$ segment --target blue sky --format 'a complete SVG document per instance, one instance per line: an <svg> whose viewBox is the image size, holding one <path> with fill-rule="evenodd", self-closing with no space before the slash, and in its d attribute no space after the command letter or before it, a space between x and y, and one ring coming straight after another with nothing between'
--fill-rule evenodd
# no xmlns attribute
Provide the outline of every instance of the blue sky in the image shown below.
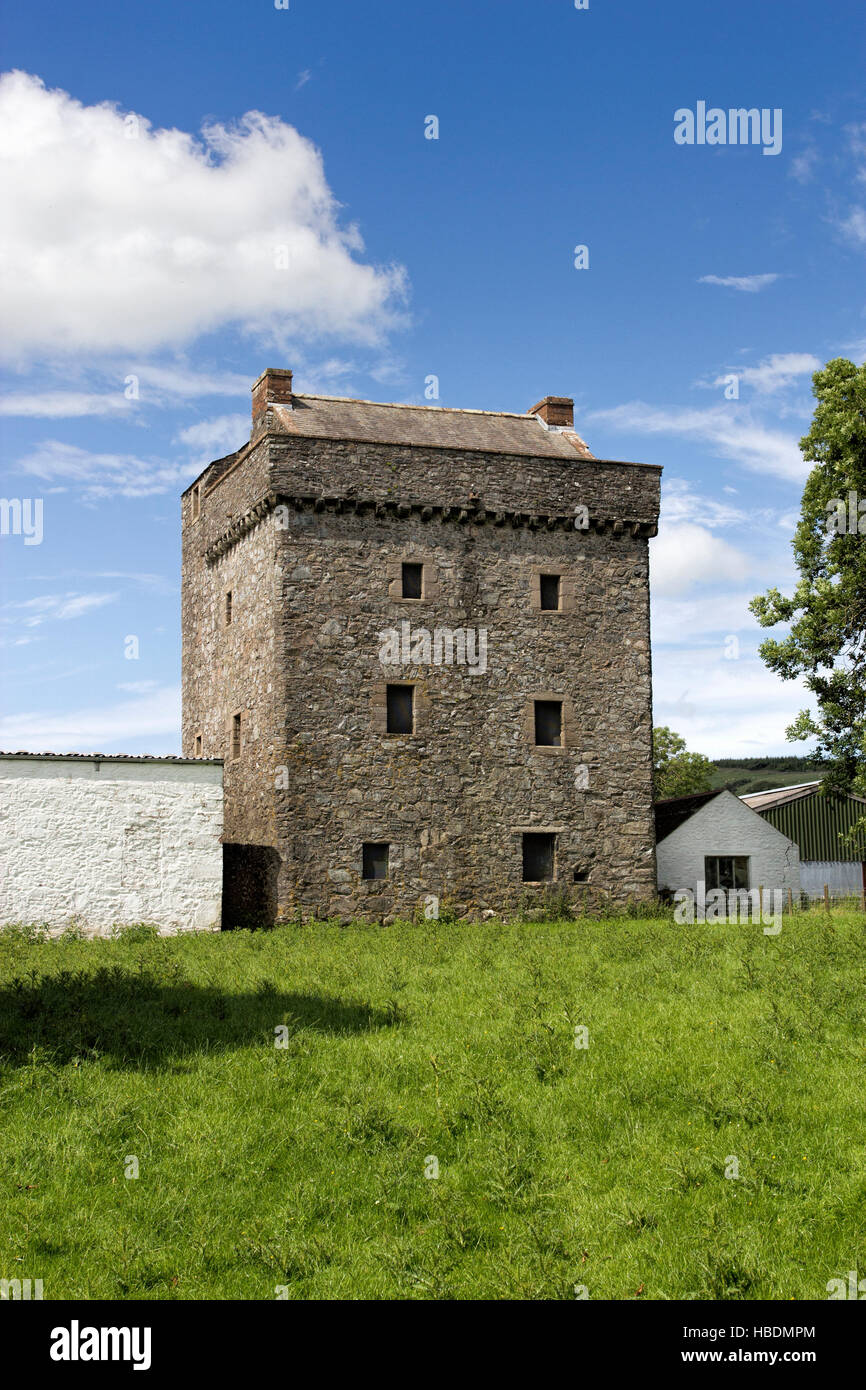
<svg viewBox="0 0 866 1390"><path fill-rule="evenodd" d="M804 751L783 735L804 696L767 672L754 653L761 635L745 606L755 592L792 583L790 541L805 473L796 444L811 416L810 373L829 357L866 355L866 109L863 5L622 0L461 3L242 3L48 4L7 14L0 99L5 263L0 404L6 498L43 499L42 543L1 536L2 748L179 752L179 493L209 459L240 445L248 429L250 385L264 366L292 366L297 390L423 403L426 377L438 376L441 405L523 411L546 393L574 396L576 426L596 455L664 464L663 529L652 547L655 716L710 756ZM782 146L676 144L674 111L707 107L782 110ZM589 268L574 268L575 246L589 247ZM428 116L438 117L438 140L424 138Z"/></svg>

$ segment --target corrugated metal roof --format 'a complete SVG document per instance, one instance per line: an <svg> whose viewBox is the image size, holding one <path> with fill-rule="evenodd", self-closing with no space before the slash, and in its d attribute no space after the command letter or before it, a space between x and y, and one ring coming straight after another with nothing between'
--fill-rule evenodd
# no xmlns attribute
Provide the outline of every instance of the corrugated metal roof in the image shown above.
<svg viewBox="0 0 866 1390"><path fill-rule="evenodd" d="M816 861L866 861L866 833L862 833L853 844L845 844L841 839L866 813L866 799L850 794L843 797L819 795L820 781L770 792L748 795L740 798L771 824L798 845L801 860Z"/></svg>
<svg viewBox="0 0 866 1390"><path fill-rule="evenodd" d="M805 783L792 785L745 794L740 798L753 809L757 810L770 807L813 794L816 789L820 787L820 780L815 780Z"/></svg>

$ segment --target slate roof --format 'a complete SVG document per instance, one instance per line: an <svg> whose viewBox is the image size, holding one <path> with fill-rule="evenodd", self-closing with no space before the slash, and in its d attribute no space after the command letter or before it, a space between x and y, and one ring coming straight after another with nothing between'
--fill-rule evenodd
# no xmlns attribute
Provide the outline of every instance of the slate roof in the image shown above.
<svg viewBox="0 0 866 1390"><path fill-rule="evenodd" d="M202 764L221 765L224 760L220 758L189 758L172 755L131 755L115 754L107 755L99 752L83 753L67 753L12 751L0 751L0 759L37 759L91 761L95 759L108 762L126 762L182 764Z"/></svg>
<svg viewBox="0 0 866 1390"><path fill-rule="evenodd" d="M293 394L293 406L271 403L268 410L279 431L301 437L471 450L533 456L594 459L588 447L576 432L548 429L536 414L519 414L383 403L325 396Z"/></svg>
<svg viewBox="0 0 866 1390"><path fill-rule="evenodd" d="M705 804L720 794L723 788L712 791L687 795L679 797L662 799L655 802L654 808L656 831L656 843L660 842L668 836Z"/></svg>

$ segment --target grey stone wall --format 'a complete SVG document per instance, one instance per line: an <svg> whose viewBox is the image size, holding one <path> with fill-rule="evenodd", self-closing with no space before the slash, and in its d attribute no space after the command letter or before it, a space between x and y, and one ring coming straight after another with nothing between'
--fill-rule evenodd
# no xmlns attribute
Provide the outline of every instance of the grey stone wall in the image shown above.
<svg viewBox="0 0 866 1390"><path fill-rule="evenodd" d="M226 840L277 849L279 914L388 917L422 910L432 897L466 911L506 911L543 898L549 888L522 882L522 835L539 831L556 833L556 889L573 900L650 898L656 889L652 817L648 544L658 513L658 470L631 465L297 439L266 436L204 482L198 520L191 520L190 492L184 497L184 753L192 755L200 732L203 756L226 756ZM411 629L486 631L486 666L433 661L393 665L380 660L384 634L406 622ZM533 746L532 698L562 698L565 715L564 748ZM388 681L415 685L416 729L410 736L385 732L384 701ZM391 845L388 879L361 879L362 844L381 840ZM564 610L550 613L538 607L538 574L561 573ZM402 562L424 564L424 595L419 601L398 598ZM243 732L240 758L231 758L231 717L240 708ZM580 530L571 519L577 506L587 506L592 524ZM223 623L224 593L233 591L232 625Z"/></svg>

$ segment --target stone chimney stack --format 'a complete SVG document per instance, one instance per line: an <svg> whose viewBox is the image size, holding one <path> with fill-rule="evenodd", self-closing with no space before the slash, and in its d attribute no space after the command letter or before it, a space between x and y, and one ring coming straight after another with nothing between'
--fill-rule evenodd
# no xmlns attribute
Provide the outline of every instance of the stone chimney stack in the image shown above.
<svg viewBox="0 0 866 1390"><path fill-rule="evenodd" d="M574 429L573 410L574 403L572 398L547 396L528 410L528 414L538 415L545 425L550 427L570 429Z"/></svg>
<svg viewBox="0 0 866 1390"><path fill-rule="evenodd" d="M288 369L269 368L264 370L252 387L252 436L254 437L266 427L267 408L272 404L292 405L292 388L293 372Z"/></svg>

